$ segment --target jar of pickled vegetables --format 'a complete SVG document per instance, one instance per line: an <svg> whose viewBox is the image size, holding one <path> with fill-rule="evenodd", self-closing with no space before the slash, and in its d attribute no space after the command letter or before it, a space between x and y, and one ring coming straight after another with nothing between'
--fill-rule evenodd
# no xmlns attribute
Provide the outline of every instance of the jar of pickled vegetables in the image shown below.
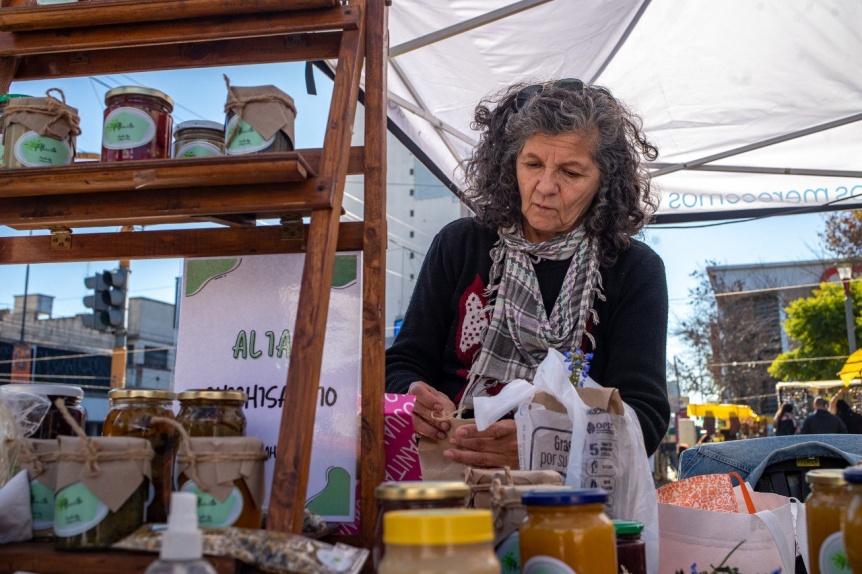
<svg viewBox="0 0 862 574"><path fill-rule="evenodd" d="M173 158L224 156L224 127L221 123L203 120L190 120L177 125L174 135L174 147Z"/></svg>
<svg viewBox="0 0 862 574"><path fill-rule="evenodd" d="M177 420L192 437L239 437L246 436L247 423L243 408L247 400L246 392L235 390L188 390L178 393L177 398L180 404L180 409L177 415Z"/></svg>
<svg viewBox="0 0 862 574"><path fill-rule="evenodd" d="M53 89L46 91L46 97L18 97L7 101L3 119L4 127L3 139L4 147L3 166L10 169L59 166L68 165L74 162L76 139L81 132L77 109L67 105L62 90ZM60 99L51 96L50 92L57 92Z"/></svg>
<svg viewBox="0 0 862 574"><path fill-rule="evenodd" d="M500 574L500 564L493 550L493 528L490 510L449 509L427 510L403 510L388 512L384 518L384 539L387 551L380 564L379 574L399 574L407 572L422 574L453 574L457 573L486 574Z"/></svg>
<svg viewBox="0 0 862 574"><path fill-rule="evenodd" d="M173 102L169 96L158 90L135 86L122 86L108 91L105 97L106 108L104 114L101 162L107 162L154 159L166 159L171 157L172 118Z"/></svg>
<svg viewBox="0 0 862 574"><path fill-rule="evenodd" d="M2 160L4 155L4 144L5 144L3 135L5 130L4 119L5 109L11 99L23 97L30 97L30 96L18 94L5 94L0 96L0 160ZM6 167L4 162L2 167Z"/></svg>
<svg viewBox="0 0 862 574"><path fill-rule="evenodd" d="M536 490L523 494L522 501L527 510L527 517L519 530L522 573L529 574L548 572L587 574L617 574L615 529L611 519L604 513L604 506L608 499L607 493L601 489L573 489Z"/></svg>
<svg viewBox="0 0 862 574"><path fill-rule="evenodd" d="M807 472L804 479L811 485L811 492L805 502L810 569L810 574L828 574L834 571L831 565L836 557L841 561L846 554L841 530L845 512L851 502L851 493L844 480L842 469L818 469Z"/></svg>
<svg viewBox="0 0 862 574"><path fill-rule="evenodd" d="M152 477L145 522L167 523L170 496L173 485L173 461L176 448L177 434L175 429L167 424L150 421L154 417L174 418L172 406L176 394L166 390L128 388L111 390L108 394L110 409L105 419L102 432L102 436L128 436L144 438L150 442L155 454L151 464L152 468Z"/></svg>
<svg viewBox="0 0 862 574"><path fill-rule="evenodd" d="M375 489L375 495L378 501L379 510L376 537L377 542L372 552L373 564L377 569L384 554L383 529L384 518L387 512L402 510L458 508L464 508L470 489L466 483L457 481L406 481L404 482L384 482Z"/></svg>
<svg viewBox="0 0 862 574"><path fill-rule="evenodd" d="M294 149L296 108L293 99L287 94L273 85L246 87L231 86L226 77L228 93L225 108L227 112L224 131L225 151L227 155L290 151Z"/></svg>
<svg viewBox="0 0 862 574"><path fill-rule="evenodd" d="M39 439L54 439L60 436L75 436L74 432L68 423L63 417L55 404L55 400L62 399L69 413L79 426L84 427L87 419L86 409L80 404L84 396L84 392L80 387L74 386L45 383L43 384L11 384L3 386L4 392L20 392L29 393L47 398L51 403L37 430L28 438Z"/></svg>
<svg viewBox="0 0 862 574"><path fill-rule="evenodd" d="M862 466L845 469L843 477L851 492L851 500L846 512L843 528L844 542L851 572L862 572Z"/></svg>

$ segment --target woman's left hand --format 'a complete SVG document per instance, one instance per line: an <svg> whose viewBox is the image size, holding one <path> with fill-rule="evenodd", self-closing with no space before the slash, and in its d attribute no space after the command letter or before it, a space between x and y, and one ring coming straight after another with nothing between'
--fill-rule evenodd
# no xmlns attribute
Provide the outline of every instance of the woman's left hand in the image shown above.
<svg viewBox="0 0 862 574"><path fill-rule="evenodd" d="M504 420L493 423L485 430L480 432L475 424L465 425L456 430L450 440L455 448L444 451L444 455L454 461L477 467L496 468L507 466L513 469L519 469L517 434L514 420Z"/></svg>

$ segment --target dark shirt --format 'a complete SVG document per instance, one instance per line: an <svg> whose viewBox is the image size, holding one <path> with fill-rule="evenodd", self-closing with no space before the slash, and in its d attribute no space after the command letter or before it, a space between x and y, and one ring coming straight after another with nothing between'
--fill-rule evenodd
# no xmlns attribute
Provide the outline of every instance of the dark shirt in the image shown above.
<svg viewBox="0 0 862 574"><path fill-rule="evenodd" d="M801 430L801 434L847 434L847 428L841 419L825 410L821 409L817 409L814 413L810 415L804 420Z"/></svg>
<svg viewBox="0 0 862 574"><path fill-rule="evenodd" d="M491 266L490 251L497 239L497 234L481 226L472 218L462 218L444 227L432 243L421 270L398 336L386 354L386 387L388 392L405 393L412 382L423 381L446 394L457 404L464 389L468 371L480 348L481 310L487 303L484 294ZM668 427L670 412L666 387L667 288L663 263L657 254L643 243L633 240L630 248L620 253L615 265L600 269L606 301L596 300L594 306L600 320L590 329L597 342L589 374L600 385L619 388L622 399L634 409L642 427L647 453L655 452ZM535 268L546 311L550 311L560 292L569 261L542 260Z"/></svg>
<svg viewBox="0 0 862 574"><path fill-rule="evenodd" d="M862 415L855 412L848 413L838 413L837 415L844 423L847 428L847 432L850 434L862 434Z"/></svg>

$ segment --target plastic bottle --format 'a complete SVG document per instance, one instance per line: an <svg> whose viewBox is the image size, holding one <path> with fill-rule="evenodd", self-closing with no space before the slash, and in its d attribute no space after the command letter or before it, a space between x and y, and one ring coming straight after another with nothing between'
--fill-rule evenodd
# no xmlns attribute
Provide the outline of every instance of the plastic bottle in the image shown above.
<svg viewBox="0 0 862 574"><path fill-rule="evenodd" d="M218 574L210 563L202 559L203 544L202 533L198 528L197 519L197 498L193 493L173 492L171 498L170 511L167 530L163 533L160 558L148 567L144 574Z"/></svg>

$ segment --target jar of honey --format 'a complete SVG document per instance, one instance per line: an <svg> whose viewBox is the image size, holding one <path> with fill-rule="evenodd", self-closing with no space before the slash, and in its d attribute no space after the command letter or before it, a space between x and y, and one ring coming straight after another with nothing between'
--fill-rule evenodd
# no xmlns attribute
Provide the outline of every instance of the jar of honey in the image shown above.
<svg viewBox="0 0 862 574"><path fill-rule="evenodd" d="M87 413L81 402L84 396L84 392L80 387L74 386L45 383L46 384L11 384L3 386L4 392L19 392L28 393L46 398L50 403L48 410L37 429L29 438L38 439L54 439L60 436L75 436L75 432L63 417L55 404L56 399L62 399L69 413L79 426L84 427L87 419Z"/></svg>
<svg viewBox="0 0 862 574"><path fill-rule="evenodd" d="M843 527L843 537L851 572L862 572L862 465L844 470L843 477L848 486L851 496L851 500L846 512Z"/></svg>
<svg viewBox="0 0 862 574"><path fill-rule="evenodd" d="M836 557L841 560L846 556L842 533L842 525L845 512L851 501L851 493L847 486L843 477L843 471L839 469L818 469L807 472L805 476L806 481L811 487L811 492L805 502L809 556L809 573L814 574L828 574L834 571L831 565Z"/></svg>
<svg viewBox="0 0 862 574"><path fill-rule="evenodd" d="M608 499L607 493L601 489L573 489L536 490L523 494L522 501L527 510L527 516L519 531L522 574L537 574L541 572L575 572L579 574L617 574L616 544L614 525L604 511L604 506Z"/></svg>
<svg viewBox="0 0 862 574"><path fill-rule="evenodd" d="M101 161L108 162L171 158L172 119L173 101L169 96L158 90L136 86L123 86L109 90L105 97L105 104Z"/></svg>
<svg viewBox="0 0 862 574"><path fill-rule="evenodd" d="M491 513L487 510L457 509L402 510L389 512L384 516L384 537L386 552L378 570L380 574L401 574L407 572L422 574L453 574L460 573L483 574L500 574L500 564L493 550L493 531Z"/></svg>
<svg viewBox="0 0 862 574"><path fill-rule="evenodd" d="M406 481L404 482L384 482L375 489L375 493L380 511L378 517L376 536L376 544L372 551L373 562L375 569L379 566L385 551L385 546L383 541L384 527L384 517L388 512L401 510L430 509L464 508L471 489L466 483L457 481Z"/></svg>
<svg viewBox="0 0 862 574"><path fill-rule="evenodd" d="M208 157L224 155L224 128L222 124L215 122L203 120L190 120L177 125L174 135L174 145L173 158Z"/></svg>
<svg viewBox="0 0 862 574"><path fill-rule="evenodd" d="M177 444L177 434L174 428L164 423L155 423L150 420L154 417L174 418L172 406L176 394L166 390L128 388L111 390L108 394L110 409L105 419L102 432L103 436L127 436L145 438L150 442L155 454L151 463L152 473L149 501L146 511L146 522L163 523L167 522L170 496L173 489L173 461Z"/></svg>
<svg viewBox="0 0 862 574"><path fill-rule="evenodd" d="M177 398L180 404L180 409L177 415L177 420L192 437L241 437L246 436L247 421L243 409L248 397L245 392L236 390L188 390L178 393Z"/></svg>

